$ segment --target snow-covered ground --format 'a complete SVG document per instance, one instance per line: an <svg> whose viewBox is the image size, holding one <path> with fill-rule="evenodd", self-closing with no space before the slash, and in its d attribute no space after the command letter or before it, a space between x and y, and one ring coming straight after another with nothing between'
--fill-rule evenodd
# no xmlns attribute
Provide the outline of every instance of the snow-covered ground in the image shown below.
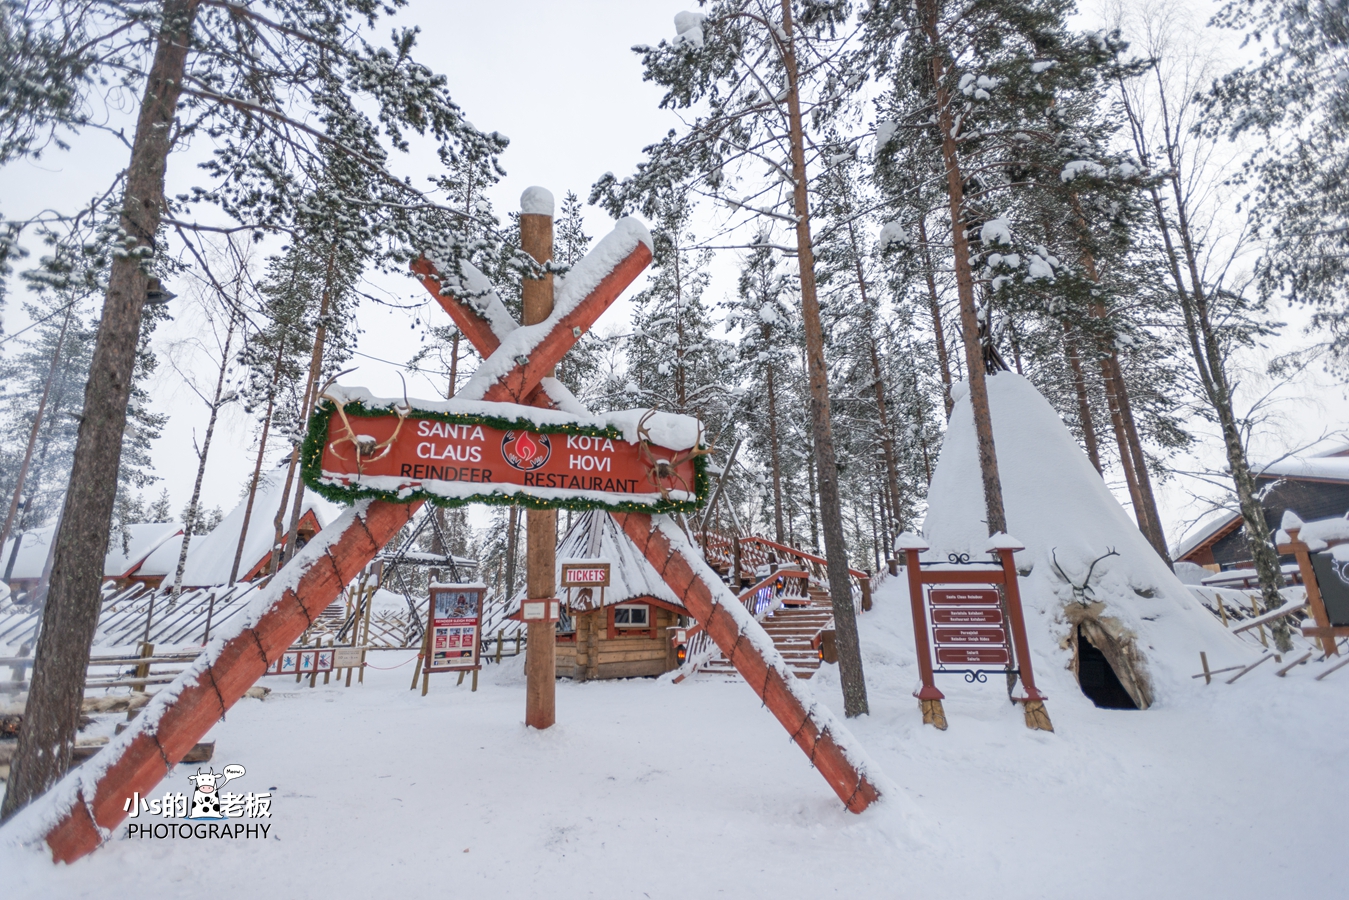
<svg viewBox="0 0 1349 900"><path fill-rule="evenodd" d="M368 671L364 687L297 687L288 677L265 680L275 690L265 701L243 700L213 731L216 770L235 762L248 772L228 789L274 793L268 840L198 840L117 838L74 866L53 866L40 848L0 850L5 898L145 896L404 896L697 897L1340 897L1349 753L1349 668L1315 683L1316 663L1277 679L1269 662L1231 686L1194 681L1145 712L1099 710L1057 678L1048 702L1056 733L1030 732L1000 686L943 679L950 731L922 727L913 691L917 678L904 582L891 578L878 587L875 609L860 619L872 715L849 724L898 790L860 816L850 815L743 683L699 677L678 685L655 679L558 685L558 726L542 734L524 729L521 660L485 668L478 693L438 675L427 698L408 690L410 667ZM810 684L835 710L841 710L836 671L827 666ZM192 792L184 765L158 788ZM387 667L408 657L392 650L372 660Z"/></svg>

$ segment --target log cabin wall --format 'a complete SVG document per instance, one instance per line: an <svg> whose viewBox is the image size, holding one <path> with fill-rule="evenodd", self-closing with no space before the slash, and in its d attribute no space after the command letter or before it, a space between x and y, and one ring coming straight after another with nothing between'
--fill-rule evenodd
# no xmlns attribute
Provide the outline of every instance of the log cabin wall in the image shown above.
<svg viewBox="0 0 1349 900"><path fill-rule="evenodd" d="M581 681L603 679L655 676L677 667L676 650L669 638L669 629L678 625L678 616L670 610L649 603L651 629L622 629L613 626L614 606L577 614L575 635L559 635L556 651L556 675ZM642 603L644 598L635 598L625 603Z"/></svg>

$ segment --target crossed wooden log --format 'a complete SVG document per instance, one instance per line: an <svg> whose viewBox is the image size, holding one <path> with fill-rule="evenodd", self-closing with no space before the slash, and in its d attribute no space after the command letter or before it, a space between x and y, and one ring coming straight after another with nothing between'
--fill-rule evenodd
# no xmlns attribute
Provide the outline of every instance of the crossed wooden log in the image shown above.
<svg viewBox="0 0 1349 900"><path fill-rule="evenodd" d="M71 862L96 849L127 816L127 798L147 795L361 571L413 516L422 502L400 503L365 499L355 504L298 552L240 616L235 617L173 683L157 694L131 725L88 762L67 774L52 790L15 816L0 832L5 839L24 841L46 840L56 861ZM615 519L823 775L850 811L860 812L880 795L867 773L867 757L846 729L795 677L766 634L668 516L615 513ZM642 223L626 218L568 275L552 317L534 326L519 326L492 293L481 293L475 306L459 296L429 258L413 263L414 271L486 361L459 396L544 406L555 401L541 389L541 380L651 261L650 239Z"/></svg>

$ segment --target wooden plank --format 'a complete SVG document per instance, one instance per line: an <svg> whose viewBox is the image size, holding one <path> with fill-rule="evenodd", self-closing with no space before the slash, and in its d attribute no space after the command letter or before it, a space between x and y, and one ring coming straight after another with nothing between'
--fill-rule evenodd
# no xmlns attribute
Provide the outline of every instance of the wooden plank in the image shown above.
<svg viewBox="0 0 1349 900"><path fill-rule="evenodd" d="M1298 611L1308 607L1305 599L1302 603L1288 604L1248 620L1232 630L1234 635L1268 623L1281 617Z"/></svg>

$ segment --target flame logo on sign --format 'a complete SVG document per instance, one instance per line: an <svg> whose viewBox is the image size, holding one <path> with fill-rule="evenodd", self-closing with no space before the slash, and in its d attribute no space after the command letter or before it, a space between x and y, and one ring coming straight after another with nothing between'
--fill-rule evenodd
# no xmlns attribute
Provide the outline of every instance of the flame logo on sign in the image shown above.
<svg viewBox="0 0 1349 900"><path fill-rule="evenodd" d="M510 431L505 434L502 444L502 454L507 463L515 469L523 471L531 471L545 465L551 454L551 446L547 436L523 431Z"/></svg>

